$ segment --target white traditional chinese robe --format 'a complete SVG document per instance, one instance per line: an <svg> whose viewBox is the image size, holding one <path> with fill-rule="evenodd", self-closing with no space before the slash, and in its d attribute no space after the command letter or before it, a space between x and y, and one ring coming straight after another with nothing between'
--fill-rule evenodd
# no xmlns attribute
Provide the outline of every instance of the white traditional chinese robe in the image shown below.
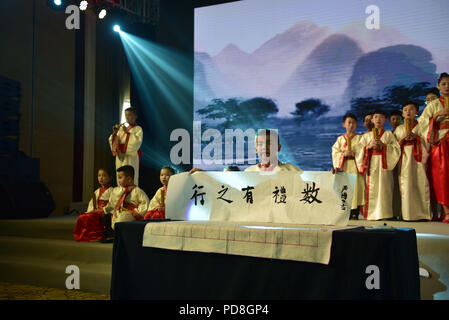
<svg viewBox="0 0 449 320"><path fill-rule="evenodd" d="M101 205L101 202L105 203L108 202L113 189L113 187L109 187L102 193L100 197L99 198L101 188L99 188L94 191L96 204L97 210L99 206L99 201ZM91 212L95 210L94 201L93 197L92 197L89 202L88 207L86 212Z"/></svg>
<svg viewBox="0 0 449 320"><path fill-rule="evenodd" d="M404 141L401 145L402 154L398 164L399 180L399 186L401 195L402 209L402 218L405 220L412 220L431 219L430 204L430 197L429 184L426 172L426 168L429 146L423 138L419 136L413 141ZM399 140L406 134L405 125L399 125L395 132L395 137Z"/></svg>
<svg viewBox="0 0 449 320"><path fill-rule="evenodd" d="M347 148L347 141L346 134L338 137L336 141L332 147L332 155L333 167L343 170L343 172L357 175L355 185L354 192L351 209L356 209L360 206L364 206L364 198L365 184L364 177L360 175L355 158L345 158L344 152ZM362 136L360 135L356 135L352 138L351 142L353 149L358 150L356 145L360 143Z"/></svg>
<svg viewBox="0 0 449 320"><path fill-rule="evenodd" d="M134 181L135 185L138 185L139 171L139 156L138 152L143 140L143 132L141 126L136 125L132 127L124 128L122 125L117 133L118 140L119 142L119 146L113 144L114 138L114 134L111 134L109 138L109 144L112 151L116 151L118 147L122 150L123 154L117 154L116 159L116 170L122 166L127 165L131 165L134 169L135 173L134 177ZM118 176L117 179L118 182Z"/></svg>
<svg viewBox="0 0 449 320"><path fill-rule="evenodd" d="M429 176L430 183L433 190L433 196L437 202L443 205L449 206L449 123L449 119L444 117L434 118L434 115L445 107L449 107L449 106L444 106L444 100L442 96L440 99L436 99L430 102L424 110L418 120L418 124L413 130L413 132L421 136L430 144L432 144L428 162L430 175Z"/></svg>
<svg viewBox="0 0 449 320"><path fill-rule="evenodd" d="M283 163L279 161L278 160L278 165L271 170L266 170L269 171L278 172L282 171L282 172L286 171L290 171L303 172L303 170L289 163ZM261 164L256 164L245 169L244 171L263 171L261 167Z"/></svg>
<svg viewBox="0 0 449 320"><path fill-rule="evenodd" d="M159 188L151 200L148 209L148 211L156 209L158 207L165 207L165 199L164 202L163 204L162 197L162 191L164 194L164 200L165 198L165 191L164 187L160 187L162 188Z"/></svg>
<svg viewBox="0 0 449 320"><path fill-rule="evenodd" d="M127 192L127 189L120 186L113 189L110 197L108 205L104 209L105 213L112 213L112 228L114 228L115 223L120 222L140 220L144 218L145 214L148 210L149 200L147 196L143 190L136 186L131 192ZM129 193L125 197L125 192Z"/></svg>
<svg viewBox="0 0 449 320"><path fill-rule="evenodd" d="M379 220L393 217L393 208L392 204L393 198L393 170L398 162L401 152L399 144L392 132L381 129L383 130L379 133L381 142L385 145L381 151L366 148L373 138L373 132L369 132L363 136L359 144L354 148L356 152L356 159L357 165L360 171L365 177L365 196L364 215L367 220Z"/></svg>

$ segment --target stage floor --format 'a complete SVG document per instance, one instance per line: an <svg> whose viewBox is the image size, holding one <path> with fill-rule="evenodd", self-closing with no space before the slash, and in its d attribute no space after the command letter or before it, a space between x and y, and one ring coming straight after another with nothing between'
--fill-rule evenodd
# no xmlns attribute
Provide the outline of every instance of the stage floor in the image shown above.
<svg viewBox="0 0 449 320"><path fill-rule="evenodd" d="M112 265L112 244L90 243L79 243L74 240L72 233L77 217L73 216L52 217L40 219L14 220L0 220L0 281L34 285L40 285L64 289L67 275L64 268L68 264L78 264L86 269L82 291L109 294L111 269ZM449 225L438 222L373 221L359 220L350 220L348 225L363 226L374 226L386 224L396 228L412 228L416 230L417 236L418 253L421 267L429 271L430 278L421 278L421 298L426 300L441 299L449 300ZM51 267L45 268L46 263Z"/></svg>

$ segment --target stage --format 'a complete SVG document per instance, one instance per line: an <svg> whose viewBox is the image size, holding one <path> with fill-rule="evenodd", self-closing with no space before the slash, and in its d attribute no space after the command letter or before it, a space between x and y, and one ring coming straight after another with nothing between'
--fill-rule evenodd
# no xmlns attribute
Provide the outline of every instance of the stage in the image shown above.
<svg viewBox="0 0 449 320"><path fill-rule="evenodd" d="M39 219L13 220L0 220L0 281L15 283L46 286L65 289L65 281L68 276L65 272L65 268L69 265L78 265L80 269L80 289L87 292L110 293L113 244L89 243L79 243L74 240L72 234L77 216L64 216ZM429 271L430 278L420 277L420 291L421 299L430 300L442 300L449 299L449 258L447 254L449 250L449 225L436 222L371 221L350 220L348 224L358 226L370 226L387 224L396 228L411 228L416 229L419 266Z"/></svg>

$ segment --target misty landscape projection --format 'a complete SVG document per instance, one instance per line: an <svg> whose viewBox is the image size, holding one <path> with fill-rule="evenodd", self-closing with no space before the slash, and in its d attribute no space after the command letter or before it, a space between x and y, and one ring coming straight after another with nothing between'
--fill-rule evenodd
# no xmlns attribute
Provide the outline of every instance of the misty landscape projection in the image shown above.
<svg viewBox="0 0 449 320"><path fill-rule="evenodd" d="M222 132L226 129L270 128L279 130L282 147L279 160L290 162L305 170L328 170L332 167L331 148L337 137L345 132L341 125L343 113L352 112L358 116L358 133L365 132L361 117L369 111L380 108L388 112L399 109L406 100L415 100L423 111L426 90L435 86L440 72L449 71L449 49L445 30L449 30L449 10L444 0L436 1L430 10L423 4L411 4L405 1L377 1L380 20L379 30L366 27L366 20L370 15L364 11L370 3L362 1L346 1L338 5L330 1L266 0L258 1L249 0L195 9L194 120L201 121L203 128L215 128ZM222 170L220 166L203 166L209 170Z"/></svg>

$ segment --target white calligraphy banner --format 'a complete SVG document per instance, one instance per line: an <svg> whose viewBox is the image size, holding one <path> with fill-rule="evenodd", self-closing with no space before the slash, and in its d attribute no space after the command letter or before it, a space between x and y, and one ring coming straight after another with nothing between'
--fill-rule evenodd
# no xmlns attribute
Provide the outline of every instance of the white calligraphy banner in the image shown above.
<svg viewBox="0 0 449 320"><path fill-rule="evenodd" d="M356 176L352 174L340 173L335 175L329 172L313 171L306 171L302 173L292 172L280 172L267 175L256 172L197 172L193 174L183 173L172 176L169 183L166 201L166 217L173 220L204 221L251 221L256 222L279 223L311 224L345 226L348 222Z"/></svg>

